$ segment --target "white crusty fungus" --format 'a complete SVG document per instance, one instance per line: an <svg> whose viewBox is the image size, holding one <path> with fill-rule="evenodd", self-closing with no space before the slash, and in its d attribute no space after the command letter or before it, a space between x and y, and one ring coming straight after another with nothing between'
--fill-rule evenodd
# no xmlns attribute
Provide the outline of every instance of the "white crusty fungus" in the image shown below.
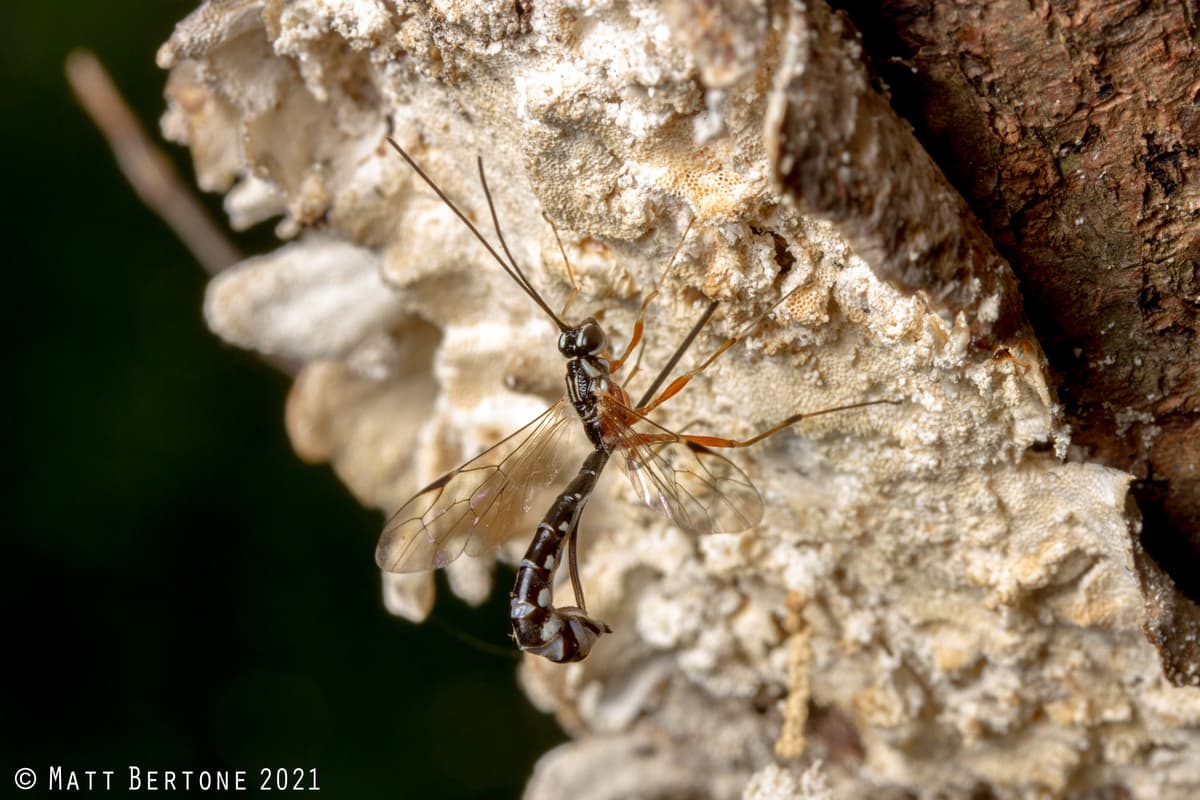
<svg viewBox="0 0 1200 800"><path fill-rule="evenodd" d="M277 216L286 245L218 275L207 294L206 317L219 336L297 365L286 420L299 455L329 462L361 502L390 512L421 485L533 418L563 387L553 327L383 141L393 134L478 221L488 220L474 164L482 156L509 244L539 291L558 307L570 289L545 213L560 227L582 291L572 313L607 309L606 325L618 344L628 336L641 298L661 277L635 397L712 297L722 305L689 359L699 358L797 284L804 288L662 410L664 424L742 438L792 413L878 397L903 401L815 418L733 457L756 482L767 506L763 523L742 535L694 538L638 503L623 478L607 477L583 518L582 576L593 612L616 629L585 662L564 667L527 658L522 685L576 737L544 758L527 797L878 797L887 788L940 796L1057 797L1121 786L1134 797L1185 798L1200 794L1200 689L1173 686L1142 628L1172 590L1141 554L1125 473L1063 458L1068 444L1033 335L1012 313L1011 276L998 256L960 247L962 262L923 271L933 218L938 239L973 236L969 216L888 205L874 216L821 204L878 185L894 196L940 197L936 168L869 160L870 153L919 152L883 102L856 105L866 135L834 141L821 125L846 103L836 82L856 69L821 2L545 2L330 0L210 0L183 21L158 55L169 74L165 135L190 146L202 187L225 193L235 226ZM431 575L387 576L390 609L420 619L433 603ZM451 567L453 589L472 601L487 595L491 565L467 558ZM674 271L661 274L689 219L696 218ZM886 251L884 224L904 229L903 251ZM823 185L809 194L796 175L815 176ZM1175 682L1197 680L1176 663Z"/></svg>

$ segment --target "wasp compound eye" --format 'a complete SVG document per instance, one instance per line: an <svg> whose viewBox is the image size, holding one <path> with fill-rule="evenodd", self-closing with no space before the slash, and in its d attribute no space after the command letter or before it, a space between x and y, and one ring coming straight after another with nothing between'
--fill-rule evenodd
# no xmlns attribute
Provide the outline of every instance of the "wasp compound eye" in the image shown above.
<svg viewBox="0 0 1200 800"><path fill-rule="evenodd" d="M560 335L558 346L561 353L568 358L591 356L596 356L605 350L608 345L607 337L603 329L596 321L589 319L576 328L565 331Z"/></svg>
<svg viewBox="0 0 1200 800"><path fill-rule="evenodd" d="M593 321L588 321L581 327L579 338L579 350L588 355L598 355L607 348L607 337L601 326Z"/></svg>

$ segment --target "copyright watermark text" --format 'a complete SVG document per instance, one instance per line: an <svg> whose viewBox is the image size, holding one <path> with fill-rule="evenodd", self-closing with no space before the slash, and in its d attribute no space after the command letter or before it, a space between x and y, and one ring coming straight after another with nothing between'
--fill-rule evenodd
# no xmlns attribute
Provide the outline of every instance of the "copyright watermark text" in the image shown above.
<svg viewBox="0 0 1200 800"><path fill-rule="evenodd" d="M13 782L17 789L26 791L41 787L45 791L100 792L118 791L131 792L191 791L220 793L255 791L285 792L320 791L316 768L274 768L211 770L152 769L141 766L129 766L119 770L72 769L61 765L50 765L40 772L27 766L14 771Z"/></svg>

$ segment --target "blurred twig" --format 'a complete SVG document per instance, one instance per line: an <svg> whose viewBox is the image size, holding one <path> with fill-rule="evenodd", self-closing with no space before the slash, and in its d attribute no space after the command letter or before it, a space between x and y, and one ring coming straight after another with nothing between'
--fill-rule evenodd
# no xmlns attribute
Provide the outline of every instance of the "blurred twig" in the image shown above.
<svg viewBox="0 0 1200 800"><path fill-rule="evenodd" d="M76 49L68 55L65 66L68 81L81 104L106 139L121 170L144 203L165 221L208 272L216 273L241 260L242 255L211 219L160 149L154 145L103 67L91 52Z"/></svg>
<svg viewBox="0 0 1200 800"><path fill-rule="evenodd" d="M242 260L243 256L214 222L164 154L150 139L102 65L90 51L80 49L71 52L66 59L65 69L68 82L83 107L107 141L123 174L146 205L166 222L202 266L211 274L216 274ZM296 374L299 364L280 355L260 354L264 360L285 374Z"/></svg>

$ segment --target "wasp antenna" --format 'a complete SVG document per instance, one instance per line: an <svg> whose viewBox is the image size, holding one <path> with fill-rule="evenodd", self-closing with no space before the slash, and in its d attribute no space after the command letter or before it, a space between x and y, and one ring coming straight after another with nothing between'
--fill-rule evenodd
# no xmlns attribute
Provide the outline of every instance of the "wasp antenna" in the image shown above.
<svg viewBox="0 0 1200 800"><path fill-rule="evenodd" d="M487 240L466 215L399 144L393 137L389 136L385 139L416 173L435 193L450 210L458 217L501 267L551 318L560 329L564 331L568 327L545 303L524 278L518 268L514 273L515 261L511 267ZM485 182L484 188L491 209L492 201ZM493 208L492 217L495 222L495 213ZM480 162L481 178L483 168Z"/></svg>
<svg viewBox="0 0 1200 800"><path fill-rule="evenodd" d="M534 288L520 268L508 247L500 226L494 204L493 198L487 183L481 156L477 158L477 164L480 180L485 196L494 228L511 269L506 269L540 308L544 310L561 330L568 330L569 326L553 311Z"/></svg>
<svg viewBox="0 0 1200 800"><path fill-rule="evenodd" d="M556 225L550 217L543 210L542 217L550 226L567 270L571 291L568 297L559 313L559 316L565 318L568 309L579 293L579 289L574 270L567 255Z"/></svg>

